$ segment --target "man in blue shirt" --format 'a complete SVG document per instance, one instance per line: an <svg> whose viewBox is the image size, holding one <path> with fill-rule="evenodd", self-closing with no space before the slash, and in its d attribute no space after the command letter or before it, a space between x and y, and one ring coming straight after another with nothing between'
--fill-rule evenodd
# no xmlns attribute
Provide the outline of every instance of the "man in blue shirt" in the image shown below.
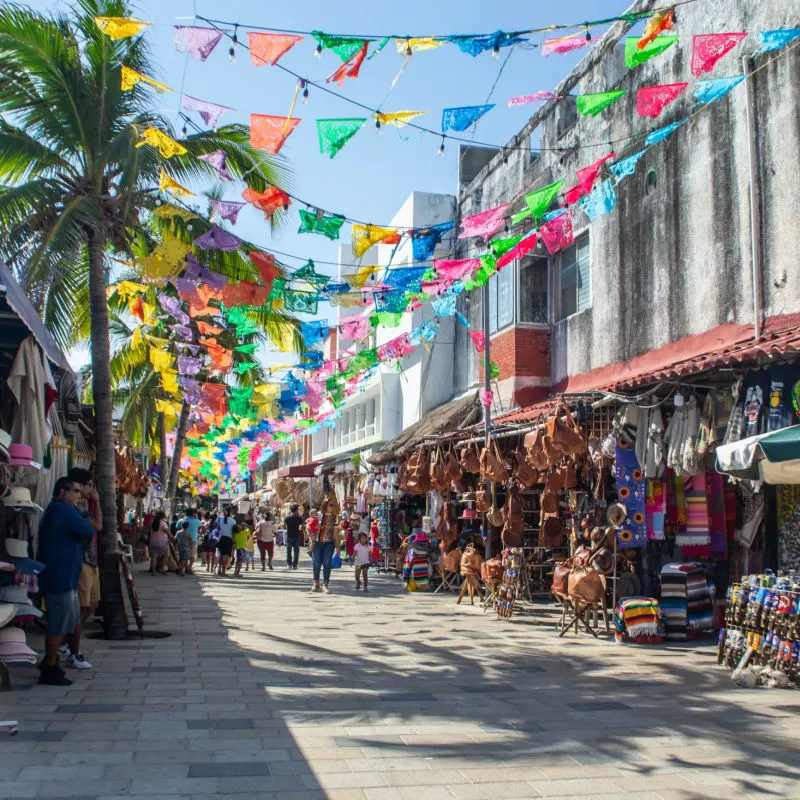
<svg viewBox="0 0 800 800"><path fill-rule="evenodd" d="M185 516L178 521L176 526L178 531L183 530L183 525L185 522L189 524L188 531L192 543L191 554L191 559L190 566L188 570L189 574L193 574L193 566L197 559L198 534L201 522L198 518L196 510L190 509Z"/></svg>
<svg viewBox="0 0 800 800"><path fill-rule="evenodd" d="M45 658L41 665L39 684L65 686L72 684L58 664L59 649L65 637L72 634L80 622L80 604L77 589L83 561L85 547L94 539L94 528L80 513L77 507L81 499L81 487L69 478L61 478L55 483L52 502L47 506L39 526L37 559L46 565L39 577L39 589L44 598L47 615L46 650Z"/></svg>

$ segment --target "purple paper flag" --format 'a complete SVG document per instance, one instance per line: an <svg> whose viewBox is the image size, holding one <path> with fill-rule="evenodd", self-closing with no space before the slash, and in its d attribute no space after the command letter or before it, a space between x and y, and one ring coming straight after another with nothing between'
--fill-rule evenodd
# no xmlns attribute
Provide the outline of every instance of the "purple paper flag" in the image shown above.
<svg viewBox="0 0 800 800"><path fill-rule="evenodd" d="M228 221L232 224L236 224L239 212L247 204L243 202L226 201L210 199L210 206L213 212L218 213L221 218Z"/></svg>
<svg viewBox="0 0 800 800"><path fill-rule="evenodd" d="M166 295L162 293L158 293L158 300L160 305L164 309L182 324L187 326L190 322L190 318L181 308L181 301L177 298Z"/></svg>
<svg viewBox="0 0 800 800"><path fill-rule="evenodd" d="M193 245L205 250L214 249L229 251L235 250L242 242L239 238L216 225L213 223L211 229L204 235L194 240Z"/></svg>
<svg viewBox="0 0 800 800"><path fill-rule="evenodd" d="M169 327L177 334L190 343L193 339L193 334L192 329L183 325L173 325Z"/></svg>
<svg viewBox="0 0 800 800"><path fill-rule="evenodd" d="M202 367L203 363L202 359L185 356L178 356L178 371L181 375L196 376Z"/></svg>
<svg viewBox="0 0 800 800"><path fill-rule="evenodd" d="M177 345L179 348L183 348L194 356L197 356L201 348L197 345L193 345L188 343L178 342Z"/></svg>
<svg viewBox="0 0 800 800"><path fill-rule="evenodd" d="M198 381L185 377L179 377L179 383L184 392L184 397L185 401L195 406L200 404L202 398L200 384ZM194 410L192 413L196 413ZM197 418L199 419L199 414Z"/></svg>
<svg viewBox="0 0 800 800"><path fill-rule="evenodd" d="M184 277L177 277L173 282L178 292L182 294L191 293L199 286L199 281Z"/></svg>
<svg viewBox="0 0 800 800"><path fill-rule="evenodd" d="M181 26L175 26L174 39L174 46L177 51L188 53L194 58L205 61L217 45L226 31L203 27Z"/></svg>
<svg viewBox="0 0 800 800"><path fill-rule="evenodd" d="M230 182L232 178L227 170L226 164L227 154L224 150L217 150L210 153L198 156L198 159L207 163L215 170L221 179Z"/></svg>

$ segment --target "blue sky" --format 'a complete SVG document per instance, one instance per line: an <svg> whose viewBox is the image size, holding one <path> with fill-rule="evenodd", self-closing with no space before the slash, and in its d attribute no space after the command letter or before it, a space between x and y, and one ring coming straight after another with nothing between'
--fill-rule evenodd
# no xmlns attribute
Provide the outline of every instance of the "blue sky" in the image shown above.
<svg viewBox="0 0 800 800"><path fill-rule="evenodd" d="M228 41L224 39L205 63L174 51L173 25L191 25L193 14L240 22L239 39L246 42L247 24L289 29L361 34L439 35L514 30L587 20L619 14L630 4L625 0L564 0L557 4L484 3L473 0L406 0L401 4L378 3L373 0L278 2L263 3L252 0L144 0L134 4L136 16L154 23L147 33L159 71L155 76L175 89L161 100L164 112L178 112L180 92L237 109L222 120L248 122L250 113L288 114L297 81L272 66L256 68L242 47L234 64L227 59ZM319 153L316 118L367 116L349 103L312 89L308 105L298 104L293 114L303 120L282 151L292 172L291 191L311 204L376 224L387 223L412 190L455 193L457 173L457 144L448 142L443 158L437 155L440 139L406 129L404 142L392 127L377 133L371 119L333 160ZM392 89L392 82L404 62L391 43L375 58L363 64L360 78L346 81L338 91L369 106L387 111L427 109L430 113L417 120L426 127L439 130L442 108L495 102L497 106L478 123L475 139L500 146L524 125L536 106L507 107L508 97L553 88L586 51L544 58L539 50L515 47L506 61L509 50L504 48L498 61L488 52L473 58L452 45L415 55ZM299 220L294 209L280 231L271 233L259 212L245 208L234 231L264 247L299 256L282 260L293 269L310 257L317 262L319 271L335 274L335 267L321 262L336 261L336 244L316 235L297 235ZM305 77L321 82L342 63L328 50L321 59L314 58L314 42L309 36L283 57L281 63ZM39 9L63 8L66 4L36 0L30 4ZM347 225L342 238L350 239Z"/></svg>

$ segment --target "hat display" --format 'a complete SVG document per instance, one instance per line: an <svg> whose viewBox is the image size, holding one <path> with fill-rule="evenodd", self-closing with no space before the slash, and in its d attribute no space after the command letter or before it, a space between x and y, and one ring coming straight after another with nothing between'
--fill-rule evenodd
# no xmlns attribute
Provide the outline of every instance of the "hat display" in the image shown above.
<svg viewBox="0 0 800 800"><path fill-rule="evenodd" d="M22 629L13 627L0 628L0 661L6 662L13 661L17 661L35 663L37 658L36 652L26 645L25 633Z"/></svg>
<svg viewBox="0 0 800 800"><path fill-rule="evenodd" d="M29 488L22 486L11 486L7 495L2 498L6 508L11 508L17 510L42 511L41 507L32 501ZM14 465L13 455L10 464ZM12 445L12 449L16 446L17 445Z"/></svg>
<svg viewBox="0 0 800 800"><path fill-rule="evenodd" d="M26 605L30 603L28 596L26 587L23 585L9 585L0 587L0 601L20 605Z"/></svg>
<svg viewBox="0 0 800 800"><path fill-rule="evenodd" d="M32 449L29 445L21 443L13 443L8 448L10 466L33 466L34 464L32 457L33 453Z"/></svg>
<svg viewBox="0 0 800 800"><path fill-rule="evenodd" d="M621 502L610 504L606 511L606 518L609 524L614 527L621 527L624 523L628 515L627 507Z"/></svg>
<svg viewBox="0 0 800 800"><path fill-rule="evenodd" d="M0 462L8 462L10 458L9 449L11 442L11 435L6 431L0 428Z"/></svg>
<svg viewBox="0 0 800 800"><path fill-rule="evenodd" d="M11 558L28 558L28 545L25 540L7 537L5 541L5 548Z"/></svg>
<svg viewBox="0 0 800 800"><path fill-rule="evenodd" d="M464 508L462 515L457 519L468 520L477 520L478 516L477 510L473 508Z"/></svg>

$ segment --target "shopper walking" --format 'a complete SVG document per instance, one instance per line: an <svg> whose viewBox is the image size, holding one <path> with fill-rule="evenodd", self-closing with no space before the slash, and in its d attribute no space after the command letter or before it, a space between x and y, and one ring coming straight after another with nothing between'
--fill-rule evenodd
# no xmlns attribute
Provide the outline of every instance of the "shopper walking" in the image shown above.
<svg viewBox="0 0 800 800"><path fill-rule="evenodd" d="M334 552L340 545L339 530L337 526L337 521L339 513L339 505L335 496L332 492L323 503L321 508L322 518L316 538L312 545L312 555L313 581L312 592L330 592L329 584ZM322 586L320 586L320 576L322 576Z"/></svg>
<svg viewBox="0 0 800 800"><path fill-rule="evenodd" d="M296 570L298 567L300 544L304 533L305 524L303 518L298 512L298 504L290 504L290 514L284 520L284 525L286 532L287 568Z"/></svg>
<svg viewBox="0 0 800 800"><path fill-rule="evenodd" d="M356 591L360 590L361 582L363 578L364 589L364 593L368 593L368 573L371 557L371 548L368 543L368 538L366 533L360 533L358 541L354 548L354 559L355 571Z"/></svg>
<svg viewBox="0 0 800 800"><path fill-rule="evenodd" d="M257 520L255 529L256 541L260 554L262 566L262 571L266 571L267 565L271 571L273 568L273 562L275 538L275 527L270 510L265 510Z"/></svg>
<svg viewBox="0 0 800 800"><path fill-rule="evenodd" d="M227 577L227 572L233 550L233 536L236 525L236 519L232 516L230 507L227 507L223 515L217 519L217 526L219 533L218 548L220 556L219 571L220 576Z"/></svg>
<svg viewBox="0 0 800 800"><path fill-rule="evenodd" d="M150 528L148 547L150 558L150 574L154 576L157 572L164 575L166 571L166 564L169 554L169 543L170 531L163 511L158 511L154 516L151 523Z"/></svg>

